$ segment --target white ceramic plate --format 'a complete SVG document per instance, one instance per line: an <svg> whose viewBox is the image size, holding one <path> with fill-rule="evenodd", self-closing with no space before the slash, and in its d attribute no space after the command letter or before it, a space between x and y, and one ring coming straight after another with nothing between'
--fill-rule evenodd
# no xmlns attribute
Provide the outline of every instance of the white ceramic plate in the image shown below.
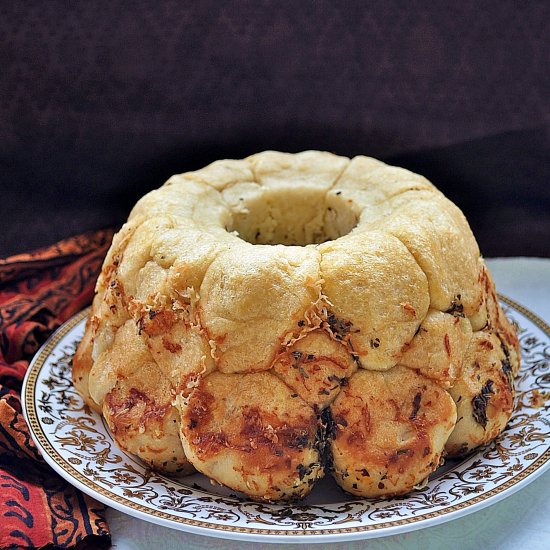
<svg viewBox="0 0 550 550"><path fill-rule="evenodd" d="M106 504L133 516L165 526L204 535L264 542L335 542L388 535L430 526L467 514L496 502L528 484L550 466L550 408L547 403L550 390L550 327L520 305L502 297L504 308L519 328L523 368L515 382L518 389L516 409L505 431L490 445L459 461L450 461L432 476L427 487L404 497L387 500L361 500L344 494L328 476L316 485L311 495L300 504L272 505L254 502L218 486L212 486L201 474L173 479L155 473L138 460L118 448L102 418L85 406L71 384L71 359L83 333L87 310L73 317L54 334L36 355L26 375L23 389L24 411L33 439L52 468L76 487Z"/></svg>

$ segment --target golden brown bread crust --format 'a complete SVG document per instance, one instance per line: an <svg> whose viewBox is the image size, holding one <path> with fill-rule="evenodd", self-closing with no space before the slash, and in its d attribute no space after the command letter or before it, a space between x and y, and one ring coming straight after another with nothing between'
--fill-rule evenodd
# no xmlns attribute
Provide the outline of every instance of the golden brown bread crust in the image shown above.
<svg viewBox="0 0 550 550"><path fill-rule="evenodd" d="M445 451L457 456L491 440L504 428L513 408L513 377L519 370L519 348L515 330L500 308L492 281L464 215L425 178L367 157L347 158L317 151L289 154L267 151L242 160L218 161L199 171L174 176L161 188L146 195L134 207L128 221L114 239L97 284L91 315L73 364L73 381L87 403L105 416L119 444L160 470L187 472L192 466L217 481L259 500L283 500L305 496L325 470L326 460L340 486L358 496L386 496L408 492L436 469Z"/></svg>
<svg viewBox="0 0 550 550"><path fill-rule="evenodd" d="M497 335L486 331L476 331L473 336L464 358L461 375L449 391L457 406L458 416L455 429L447 441L446 449L449 454L455 456L463 454L495 438L504 428L512 413L514 396L512 372L507 370L506 357Z"/></svg>
<svg viewBox="0 0 550 550"><path fill-rule="evenodd" d="M215 479L222 479L226 485L246 493L252 497L267 500L281 500L303 496L308 493L316 479L323 476L317 436L317 418L312 408L270 372L242 374L228 374L214 372L202 379L189 397L180 399L179 403L182 416L182 439L186 454L198 470Z"/></svg>
<svg viewBox="0 0 550 550"><path fill-rule="evenodd" d="M336 399L331 408L333 423L333 439L331 446L335 478L346 491L361 496L373 497L398 495L408 492L416 485L420 485L439 464L445 443L456 423L456 407L448 393L440 386L412 370L400 365L384 372L362 370L354 376Z"/></svg>
<svg viewBox="0 0 550 550"><path fill-rule="evenodd" d="M402 354L403 347L413 338L427 312L429 305L428 281L411 254L398 239L376 231L371 231L324 243L319 248L321 255L321 273L324 280L323 294L331 305L330 310L338 318L351 323L347 336L350 345L358 356L362 366L368 369L385 370L396 365Z"/></svg>
<svg viewBox="0 0 550 550"><path fill-rule="evenodd" d="M303 338L288 346L277 358L273 366L273 371L294 393L298 395L312 407L320 411L333 401L340 391L342 384L346 384L348 380L358 368L357 363L349 352L347 348L333 338L326 332L312 331Z"/></svg>

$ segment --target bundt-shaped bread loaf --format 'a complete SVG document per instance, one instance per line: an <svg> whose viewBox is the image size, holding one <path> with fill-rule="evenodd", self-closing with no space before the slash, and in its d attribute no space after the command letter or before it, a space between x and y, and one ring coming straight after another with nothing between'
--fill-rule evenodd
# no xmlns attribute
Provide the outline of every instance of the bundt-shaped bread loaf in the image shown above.
<svg viewBox="0 0 550 550"><path fill-rule="evenodd" d="M459 456L491 440L504 429L513 409L513 378L519 368L518 341L513 327L500 309L491 279L464 215L425 178L367 157L346 158L323 152L310 151L297 154L264 152L242 160L220 160L199 171L173 176L164 186L141 198L113 242L103 267L85 334L73 362L73 383L89 405L104 416L118 444L159 470L186 473L196 469L214 480L257 499L275 501L305 496L328 470L344 490L359 496L374 497L402 494L423 483L438 466L444 454Z"/></svg>

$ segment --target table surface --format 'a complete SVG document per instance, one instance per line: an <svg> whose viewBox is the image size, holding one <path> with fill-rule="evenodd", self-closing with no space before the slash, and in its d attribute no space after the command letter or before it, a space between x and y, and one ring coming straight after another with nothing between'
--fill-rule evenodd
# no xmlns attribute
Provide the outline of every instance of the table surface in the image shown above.
<svg viewBox="0 0 550 550"><path fill-rule="evenodd" d="M526 487L503 500L467 516L436 526L394 536L344 543L315 545L315 549L334 548L381 550L379 549L412 549L421 548L425 550L445 548L514 550L522 549L537 550L550 550L550 470ZM120 550L135 550L159 547L165 549L185 548L204 549L290 548L306 546L291 544L269 544L249 543L195 535L162 527L136 519L110 508L107 513L112 534L113 548ZM512 298L546 321L550 321L550 259L526 258L494 258L487 261L499 292Z"/></svg>

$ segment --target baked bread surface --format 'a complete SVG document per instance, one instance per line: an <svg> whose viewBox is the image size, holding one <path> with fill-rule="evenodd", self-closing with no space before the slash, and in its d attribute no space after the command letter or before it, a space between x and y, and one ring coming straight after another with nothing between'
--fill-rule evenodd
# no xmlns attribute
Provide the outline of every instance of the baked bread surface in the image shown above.
<svg viewBox="0 0 550 550"><path fill-rule="evenodd" d="M268 151L240 160L217 161L201 170L175 176L140 200L113 241L96 286L96 294L84 336L73 362L73 383L90 407L103 414L119 445L159 470L184 474L196 470L255 499L275 501L304 497L329 470L343 489L358 496L375 497L403 494L422 484L446 454L459 456L491 440L503 430L513 410L513 379L519 368L519 349L515 330L500 308L491 278L464 215L424 177L365 156L348 158L314 150L293 154Z"/></svg>

